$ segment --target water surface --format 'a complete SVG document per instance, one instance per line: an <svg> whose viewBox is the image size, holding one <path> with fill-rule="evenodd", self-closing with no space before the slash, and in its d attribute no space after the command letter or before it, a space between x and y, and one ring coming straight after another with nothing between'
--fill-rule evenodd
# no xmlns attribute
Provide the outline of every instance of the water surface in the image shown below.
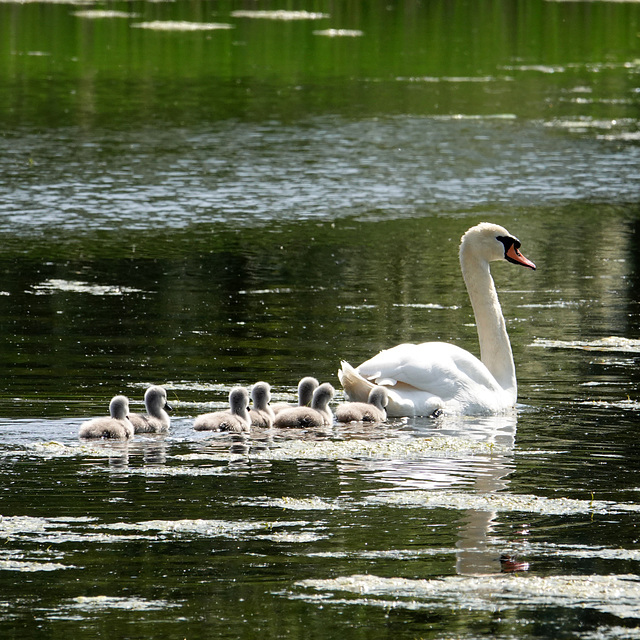
<svg viewBox="0 0 640 640"><path fill-rule="evenodd" d="M0 3L0 215L3 225L0 265L0 430L1 633L5 637L93 636L104 632L128 638L274 637L335 638L636 638L640 610L637 457L639 314L639 168L638 124L640 7L626 2L433 2L416 3L296 3L260 5L269 16L236 2ZM268 380L276 400L294 400L297 381L309 373L336 385L340 359L357 364L382 348L404 341L447 340L477 353L475 327L457 263L459 237L481 219L500 223L519 237L536 273L498 263L492 268L510 333L519 380L519 404L513 415L462 419L401 419L373 428L337 424L320 430L253 431L248 439L192 431L194 415L224 406L231 387ZM139 436L129 443L84 443L76 437L82 420L106 413L110 397L123 392L140 411L145 387L164 383L175 408L168 436Z"/></svg>

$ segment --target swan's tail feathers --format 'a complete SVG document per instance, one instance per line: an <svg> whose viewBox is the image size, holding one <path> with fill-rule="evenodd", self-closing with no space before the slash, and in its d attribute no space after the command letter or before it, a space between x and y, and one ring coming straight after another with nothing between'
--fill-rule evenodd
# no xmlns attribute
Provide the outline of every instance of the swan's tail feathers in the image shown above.
<svg viewBox="0 0 640 640"><path fill-rule="evenodd" d="M341 361L341 368L338 372L338 377L349 400L353 402L367 402L370 391L376 386L375 383L362 377L357 370L352 367L347 361Z"/></svg>

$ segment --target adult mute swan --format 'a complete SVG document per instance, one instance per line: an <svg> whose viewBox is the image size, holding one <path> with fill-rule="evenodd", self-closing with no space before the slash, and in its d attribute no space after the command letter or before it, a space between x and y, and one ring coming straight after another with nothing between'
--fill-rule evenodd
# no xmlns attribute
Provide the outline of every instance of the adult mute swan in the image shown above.
<svg viewBox="0 0 640 640"><path fill-rule="evenodd" d="M349 400L365 402L374 385L386 386L389 398L387 412L389 416L429 416L443 414L489 414L507 411L516 404L517 386L512 350L489 265L493 261L504 260L536 270L536 265L520 253L521 242L500 225L481 223L469 229L462 237L459 254L461 270L475 316L481 355L480 359L456 345L438 342L415 344L404 344L382 351L356 368L344 361L338 375Z"/></svg>

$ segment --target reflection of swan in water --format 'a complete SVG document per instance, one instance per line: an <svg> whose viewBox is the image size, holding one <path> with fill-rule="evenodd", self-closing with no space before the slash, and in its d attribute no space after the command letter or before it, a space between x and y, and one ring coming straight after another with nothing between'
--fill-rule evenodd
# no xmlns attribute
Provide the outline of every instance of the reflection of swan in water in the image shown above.
<svg viewBox="0 0 640 640"><path fill-rule="evenodd" d="M457 494L489 494L505 490L509 485L508 477L514 469L513 453L518 415L514 411L511 415L489 416L476 418L457 416L442 418L437 422L416 419L412 422L416 427L415 438L427 436L435 444L433 457L426 452L418 458L387 460L347 460L339 462L342 473L358 471L387 486L387 491L419 490L437 493L451 491ZM500 555L492 535L496 512L470 508L460 510L456 559L456 571L462 575L497 573L501 572ZM451 444L451 452L447 446L446 458L438 454L437 438L446 438ZM479 452L478 445L490 445ZM454 453L457 446L461 453Z"/></svg>
<svg viewBox="0 0 640 640"><path fill-rule="evenodd" d="M513 408L517 398L517 387L514 362L504 319L489 266L491 261L506 261L533 269L535 265L520 253L520 242L505 229L495 224L481 223L468 230L462 238L459 252L461 270L476 320L481 359L453 344L438 342L399 345L381 352L356 368L343 361L338 374L349 400L364 402L374 384L386 386L390 392L387 413L391 416L429 416L441 413L450 414L484 415L504 412Z"/></svg>

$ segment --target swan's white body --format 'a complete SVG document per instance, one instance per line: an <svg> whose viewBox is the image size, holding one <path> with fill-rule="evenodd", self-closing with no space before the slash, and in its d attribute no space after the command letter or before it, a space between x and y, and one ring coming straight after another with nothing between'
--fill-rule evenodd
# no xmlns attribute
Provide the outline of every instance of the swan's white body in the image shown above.
<svg viewBox="0 0 640 640"><path fill-rule="evenodd" d="M429 416L441 413L474 415L501 413L513 409L517 398L517 386L514 363L510 343L489 265L491 261L506 260L535 270L535 265L519 252L520 242L501 226L482 222L468 230L462 238L460 249L460 262L462 272L476 320L481 355L480 359L460 347L448 343L432 342L417 344L404 344L382 351L356 368L343 361L338 376L350 400L364 402L375 385L386 386L389 398L387 412L389 416Z"/></svg>

